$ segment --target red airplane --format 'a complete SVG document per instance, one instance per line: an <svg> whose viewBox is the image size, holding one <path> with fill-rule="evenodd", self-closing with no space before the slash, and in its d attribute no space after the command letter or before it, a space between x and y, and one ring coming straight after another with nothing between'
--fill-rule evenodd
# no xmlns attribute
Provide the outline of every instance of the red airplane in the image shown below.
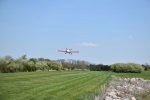
<svg viewBox="0 0 150 100"><path fill-rule="evenodd" d="M67 53L70 54L75 53L79 53L79 51L72 51L72 49L67 49L66 47L66 50L56 50L59 52L65 52L66 55Z"/></svg>

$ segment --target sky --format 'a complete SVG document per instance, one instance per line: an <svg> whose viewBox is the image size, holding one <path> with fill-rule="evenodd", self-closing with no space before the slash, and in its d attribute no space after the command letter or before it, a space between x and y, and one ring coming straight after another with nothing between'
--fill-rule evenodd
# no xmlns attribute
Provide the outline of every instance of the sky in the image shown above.
<svg viewBox="0 0 150 100"><path fill-rule="evenodd" d="M98 64L99 63L103 64L124 63L132 62L142 64L146 63L150 63L150 0L0 0L0 57L3 57L9 55L14 58L18 58L24 54L26 54L28 58L33 58L31 57L40 58L38 57L48 58L52 60L61 59L68 59L83 60ZM71 55L57 52L58 49L65 49L70 48L74 50L79 50L81 53Z"/></svg>

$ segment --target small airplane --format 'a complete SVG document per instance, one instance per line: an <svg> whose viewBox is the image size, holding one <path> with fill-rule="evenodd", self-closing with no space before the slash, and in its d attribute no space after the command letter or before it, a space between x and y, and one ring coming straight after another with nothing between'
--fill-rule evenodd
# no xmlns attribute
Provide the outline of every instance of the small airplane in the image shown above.
<svg viewBox="0 0 150 100"><path fill-rule="evenodd" d="M66 55L67 53L70 54L75 53L79 53L79 51L72 51L72 49L67 49L66 47L66 50L56 50L59 52L65 52Z"/></svg>

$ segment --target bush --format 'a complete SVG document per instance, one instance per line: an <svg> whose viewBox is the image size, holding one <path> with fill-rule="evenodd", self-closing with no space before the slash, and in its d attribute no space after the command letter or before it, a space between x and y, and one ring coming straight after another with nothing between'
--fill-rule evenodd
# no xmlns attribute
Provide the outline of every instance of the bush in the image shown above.
<svg viewBox="0 0 150 100"><path fill-rule="evenodd" d="M97 64L99 65L90 64L89 67L90 70L93 71L107 71L111 70L111 67L109 65Z"/></svg>
<svg viewBox="0 0 150 100"><path fill-rule="evenodd" d="M148 64L144 64L141 66L145 69L144 70L148 71L146 70L150 70L150 65Z"/></svg>
<svg viewBox="0 0 150 100"><path fill-rule="evenodd" d="M77 60L69 59L67 60L61 59L56 61L63 63L62 64L63 69L62 67L63 70L68 70L81 69L88 69L89 63L89 62L81 60Z"/></svg>
<svg viewBox="0 0 150 100"><path fill-rule="evenodd" d="M6 66L7 70L7 72L23 72L24 71L24 67L22 63L20 62L13 62L15 61L11 62Z"/></svg>
<svg viewBox="0 0 150 100"><path fill-rule="evenodd" d="M74 70L76 68L76 64L72 64L65 62L63 62L62 65L62 69L65 70Z"/></svg>
<svg viewBox="0 0 150 100"><path fill-rule="evenodd" d="M47 63L48 65L50 70L61 70L62 68L62 64L58 62L49 62Z"/></svg>
<svg viewBox="0 0 150 100"><path fill-rule="evenodd" d="M7 65L11 62L4 59L0 59L0 72L4 72L2 73L8 72Z"/></svg>
<svg viewBox="0 0 150 100"><path fill-rule="evenodd" d="M118 63L111 65L111 67L112 71L117 72L129 73L127 72L135 73L141 73L144 69L141 65L133 63L126 63L128 64L122 63Z"/></svg>
<svg viewBox="0 0 150 100"><path fill-rule="evenodd" d="M25 61L27 62L23 62L24 67L24 71L30 71L28 72L35 71L36 71L36 66L34 62L32 61Z"/></svg>
<svg viewBox="0 0 150 100"><path fill-rule="evenodd" d="M46 61L39 61L37 62L36 62L35 66L37 70L49 70L49 67Z"/></svg>
<svg viewBox="0 0 150 100"><path fill-rule="evenodd" d="M10 56L6 56L2 58L0 58L0 72L23 72L21 71L27 72L27 71L29 72L39 70L37 71L48 70L66 70L83 69L87 69L87 67L89 64L89 63L85 61L73 60L69 60L66 62L63 60L58 60L58 62L49 60L49 59L40 58L36 59L38 58L33 58L27 59L26 55L24 55L16 59L14 59Z"/></svg>

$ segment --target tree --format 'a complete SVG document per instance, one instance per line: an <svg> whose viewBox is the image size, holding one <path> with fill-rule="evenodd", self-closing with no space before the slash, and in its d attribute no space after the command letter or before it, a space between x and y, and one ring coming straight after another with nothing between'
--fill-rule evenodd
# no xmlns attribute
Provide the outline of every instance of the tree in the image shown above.
<svg viewBox="0 0 150 100"><path fill-rule="evenodd" d="M141 65L133 63L118 63L111 65L111 67L112 71L116 72L120 72L129 73L127 72L136 73L141 73L144 69Z"/></svg>
<svg viewBox="0 0 150 100"><path fill-rule="evenodd" d="M146 64L144 64L141 66L145 69L144 70L148 71L146 70L150 70L150 66L147 62Z"/></svg>
<svg viewBox="0 0 150 100"><path fill-rule="evenodd" d="M49 67L49 69L54 70L61 70L62 68L62 64L58 62L48 62L47 64Z"/></svg>
<svg viewBox="0 0 150 100"><path fill-rule="evenodd" d="M9 56L5 56L4 58L9 61L12 61L14 59L12 57L8 55Z"/></svg>

